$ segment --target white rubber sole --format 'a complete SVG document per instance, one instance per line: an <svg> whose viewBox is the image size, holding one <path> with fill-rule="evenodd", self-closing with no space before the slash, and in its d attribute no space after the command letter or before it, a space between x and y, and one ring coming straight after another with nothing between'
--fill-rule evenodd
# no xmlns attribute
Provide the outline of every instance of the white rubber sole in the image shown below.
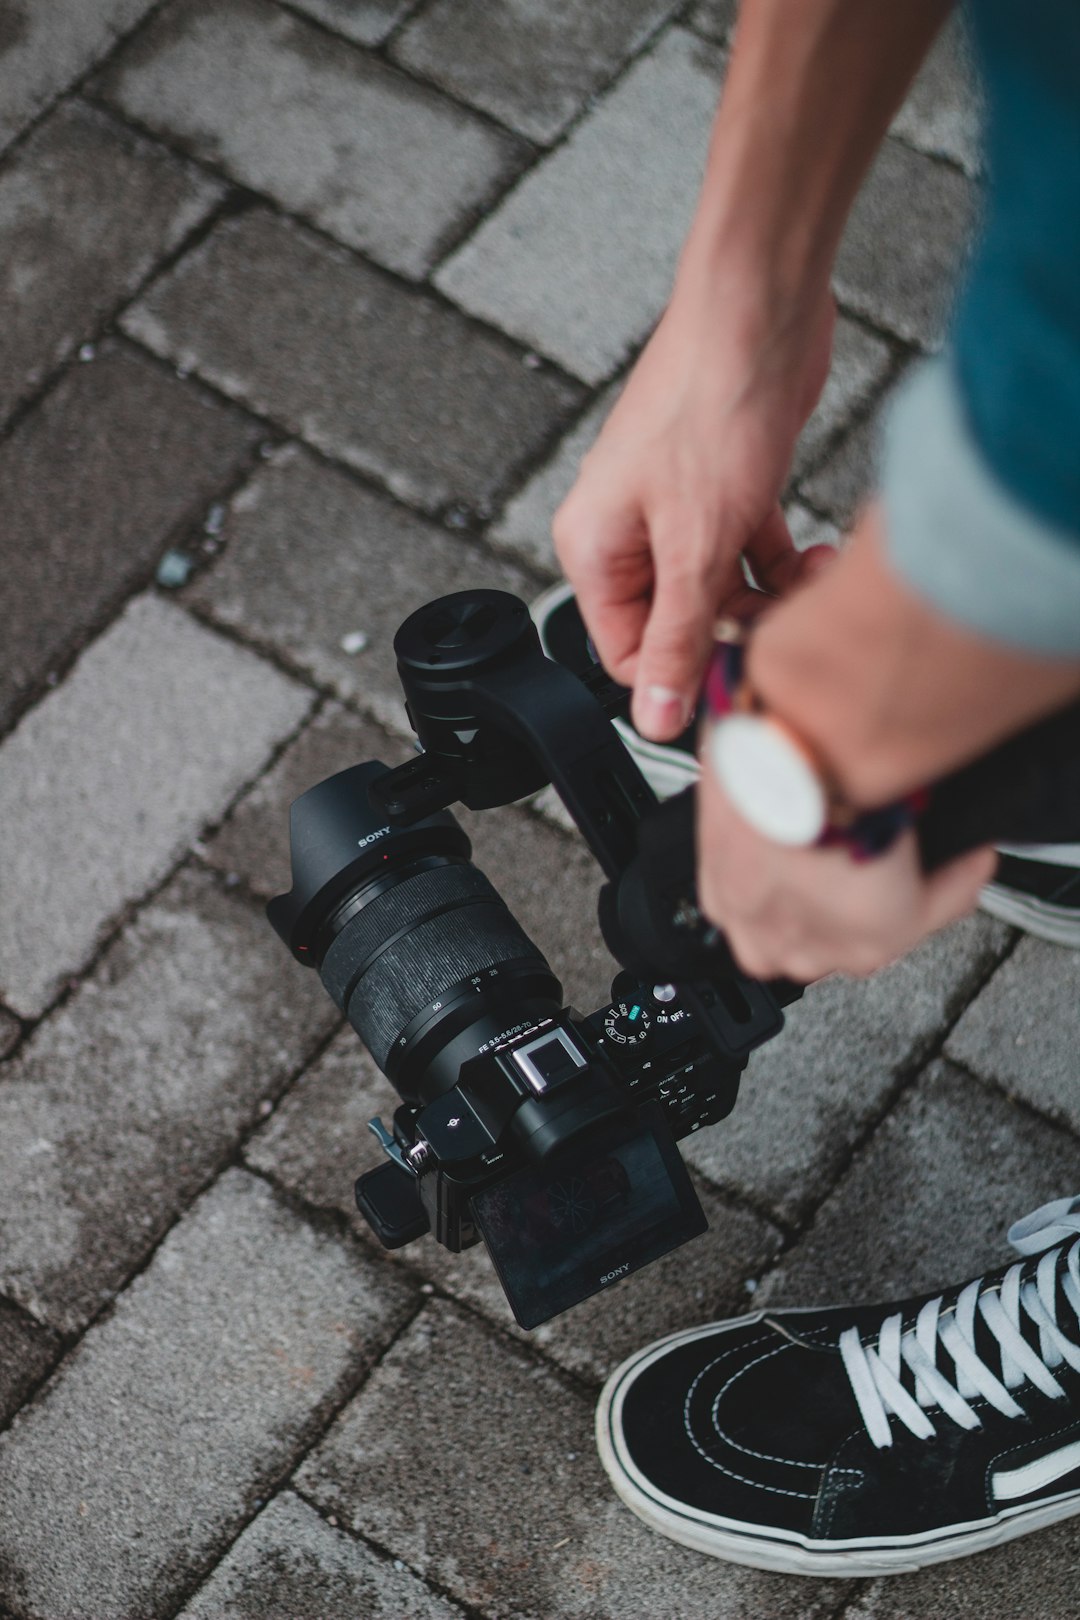
<svg viewBox="0 0 1080 1620"><path fill-rule="evenodd" d="M1052 943L1076 949L1080 947L1080 911L1027 896L1006 886L992 883L982 890L979 900L979 909L1028 933Z"/></svg>
<svg viewBox="0 0 1080 1620"><path fill-rule="evenodd" d="M625 721L617 719L613 722L616 730L658 798L663 800L696 783L699 775L699 763L676 749L644 739ZM530 613L539 631L544 652L550 656L543 632L542 625L547 616L574 594L573 587L565 581L552 586L531 604Z"/></svg>
<svg viewBox="0 0 1080 1620"><path fill-rule="evenodd" d="M710 1335L718 1328L761 1321L766 1311L697 1329L675 1333L643 1349L620 1365L609 1377L599 1399L596 1414L596 1437L600 1459L619 1498L651 1529L694 1550L732 1562L771 1571L810 1576L880 1576L913 1572L926 1566L974 1554L1080 1513L1080 1490L1029 1505L1013 1507L990 1519L907 1537L818 1542L791 1533L741 1523L693 1509L655 1489L633 1464L622 1443L621 1412L632 1379L674 1344Z"/></svg>

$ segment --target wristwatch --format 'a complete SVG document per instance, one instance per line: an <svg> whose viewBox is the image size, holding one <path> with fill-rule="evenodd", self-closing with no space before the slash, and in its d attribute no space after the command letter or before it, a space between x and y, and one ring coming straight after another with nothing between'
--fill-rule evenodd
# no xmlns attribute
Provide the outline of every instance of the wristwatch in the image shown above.
<svg viewBox="0 0 1080 1620"><path fill-rule="evenodd" d="M787 721L770 712L745 675L745 646L742 641L724 640L716 644L705 683L706 709L711 722L704 754L721 787L745 821L766 839L790 847L842 845L857 859L868 859L885 852L926 806L929 797L924 789L883 807L865 811L852 806L823 758Z"/></svg>

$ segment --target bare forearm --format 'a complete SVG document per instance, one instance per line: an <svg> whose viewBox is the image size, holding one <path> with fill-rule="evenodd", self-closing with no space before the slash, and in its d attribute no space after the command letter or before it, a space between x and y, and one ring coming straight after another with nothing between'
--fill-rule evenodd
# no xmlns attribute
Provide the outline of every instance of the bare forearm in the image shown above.
<svg viewBox="0 0 1080 1620"><path fill-rule="evenodd" d="M885 561L878 510L873 508L860 521L847 552L796 595L778 605L760 626L750 650L750 678L767 703L819 749L854 802L873 807L940 777L1080 694L1080 662L1037 657L979 637L932 609L892 574Z"/></svg>
<svg viewBox="0 0 1080 1620"><path fill-rule="evenodd" d="M680 283L698 283L745 273L753 277L764 303L773 307L811 300L827 281L836 247L857 188L893 115L946 13L952 0L905 0L901 5L862 0L743 0L729 71L712 138L701 199L680 266Z"/></svg>

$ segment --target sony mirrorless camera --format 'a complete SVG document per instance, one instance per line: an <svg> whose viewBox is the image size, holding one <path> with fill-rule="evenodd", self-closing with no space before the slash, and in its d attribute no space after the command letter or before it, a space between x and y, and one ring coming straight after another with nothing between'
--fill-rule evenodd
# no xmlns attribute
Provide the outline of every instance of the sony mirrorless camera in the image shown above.
<svg viewBox="0 0 1080 1620"><path fill-rule="evenodd" d="M440 599L412 614L394 638L398 667L421 753L396 770L374 761L353 766L311 788L291 806L292 890L268 904L269 920L300 962L313 967L402 1099L391 1129L371 1121L388 1158L355 1185L358 1207L387 1248L430 1234L453 1252L484 1239L518 1322L532 1328L705 1230L706 1221L675 1143L729 1113L749 1051L782 1027L781 1002L799 991L748 980L694 905L691 805L687 794L660 807L610 722L627 698L595 665L581 679L545 658L524 603L505 593L479 589ZM470 841L446 806L457 801L477 810L517 800L553 782L602 867L600 911L604 937L621 966L608 1005L584 1014L564 1005L559 979L470 857Z"/></svg>
<svg viewBox="0 0 1080 1620"><path fill-rule="evenodd" d="M371 1121L388 1158L356 1182L357 1205L387 1248L429 1234L455 1252L484 1239L518 1322L532 1328L700 1233L707 1225L675 1143L729 1113L750 1051L776 1034L799 987L745 977L695 904L692 792L659 804L611 724L629 696L592 663L576 674L545 658L525 604L507 593L478 589L435 600L406 619L393 643L419 756L393 770L374 760L345 770L308 790L291 808L292 890L268 904L270 921L300 962L313 967L402 1099L391 1129ZM588 1014L564 1006L559 980L485 876L471 864L469 840L447 807L458 801L477 811L519 799L553 783L600 865L600 929L621 969L608 1004ZM916 828L924 868L991 839L1074 840L1080 812L1080 704L1073 704L935 785Z"/></svg>

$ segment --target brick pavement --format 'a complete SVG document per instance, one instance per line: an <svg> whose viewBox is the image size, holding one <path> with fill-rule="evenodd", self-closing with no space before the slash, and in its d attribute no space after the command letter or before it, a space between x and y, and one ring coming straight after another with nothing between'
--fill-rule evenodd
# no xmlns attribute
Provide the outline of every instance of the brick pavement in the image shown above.
<svg viewBox="0 0 1080 1620"><path fill-rule="evenodd" d="M1003 1225L1069 1184L1079 1133L1073 957L979 918L869 983L813 991L750 1068L736 1113L687 1154L711 1222L708 1236L530 1336L515 1328L483 1254L448 1257L429 1242L386 1257L350 1210L352 1176L375 1155L364 1124L394 1097L316 984L291 963L263 920L260 903L284 881L287 802L312 781L361 757L403 758L407 729L389 643L399 619L426 597L476 582L530 594L556 571L547 525L665 298L730 40L732 0L513 0L42 0L0 8L0 241L9 300L0 345L0 552L6 607L0 698L0 1607L3 1620L335 1620L340 1617L748 1620L1058 1620L1075 1609L1075 1525L919 1578L817 1584L726 1567L651 1536L608 1492L591 1449L590 1404L606 1369L643 1339L747 1304L903 1293L1000 1261ZM842 311L831 383L801 442L786 503L799 542L834 538L868 483L882 393L939 333L951 275L978 205L977 105L950 29L898 117L852 221L836 276ZM580 844L534 808L465 816L477 853L580 1004L595 1005L611 970L595 926L596 871ZM154 584L168 550L188 558L179 592Z"/></svg>

